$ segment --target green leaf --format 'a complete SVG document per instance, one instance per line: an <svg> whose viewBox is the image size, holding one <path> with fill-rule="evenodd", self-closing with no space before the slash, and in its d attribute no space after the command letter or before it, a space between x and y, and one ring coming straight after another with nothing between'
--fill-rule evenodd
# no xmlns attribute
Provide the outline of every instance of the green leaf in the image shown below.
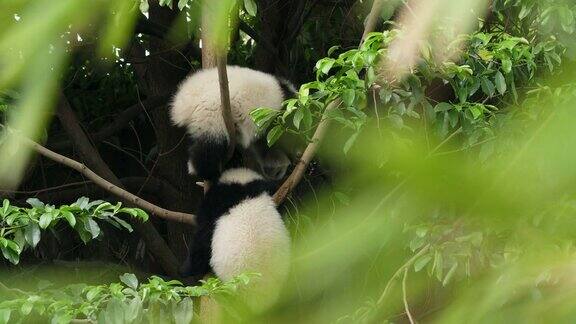
<svg viewBox="0 0 576 324"><path fill-rule="evenodd" d="M4 199L3 202L2 211L1 215L7 215L8 211L10 207L10 203L8 199Z"/></svg>
<svg viewBox="0 0 576 324"><path fill-rule="evenodd" d="M133 208L136 212L137 213L137 217L144 222L148 221L149 217L149 216L146 211L143 210L139 208Z"/></svg>
<svg viewBox="0 0 576 324"><path fill-rule="evenodd" d="M483 48L478 51L478 54L482 60L487 61L488 61L492 60L493 56L493 53Z"/></svg>
<svg viewBox="0 0 576 324"><path fill-rule="evenodd" d="M100 211L108 209L112 209L110 208L114 206L110 203L108 202L104 202L100 204L94 209L93 214L97 215Z"/></svg>
<svg viewBox="0 0 576 324"><path fill-rule="evenodd" d="M294 115L293 122L293 123L296 129L300 129L300 124L303 118L304 118L304 114L303 109L298 109Z"/></svg>
<svg viewBox="0 0 576 324"><path fill-rule="evenodd" d="M448 112L447 113L449 118L449 122L451 127L455 127L457 124L459 119L459 115L457 111L453 110Z"/></svg>
<svg viewBox="0 0 576 324"><path fill-rule="evenodd" d="M496 88L501 95L502 95L506 92L507 88L507 87L505 79L503 75L500 71L497 71L495 77L495 82Z"/></svg>
<svg viewBox="0 0 576 324"><path fill-rule="evenodd" d="M414 264L414 270L415 272L419 272L421 270L432 260L432 256L428 255L423 255L425 256L421 256Z"/></svg>
<svg viewBox="0 0 576 324"><path fill-rule="evenodd" d="M134 209L130 208L120 208L122 209L118 210L118 213L126 213L132 216L133 217L137 217L138 215L136 211Z"/></svg>
<svg viewBox="0 0 576 324"><path fill-rule="evenodd" d="M76 202L71 205L79 207L82 210L86 210L88 207L89 203L89 199L85 197L80 197Z"/></svg>
<svg viewBox="0 0 576 324"><path fill-rule="evenodd" d="M86 293L86 299L89 301L95 300L100 294L102 290L102 287L100 286L92 286L94 287L90 287Z"/></svg>
<svg viewBox="0 0 576 324"><path fill-rule="evenodd" d="M453 109L453 106L450 104L445 102L441 102L434 107L434 111L437 112L441 112L448 111Z"/></svg>
<svg viewBox="0 0 576 324"><path fill-rule="evenodd" d="M346 106L353 106L351 105L355 102L354 101L356 94L354 89L348 89L344 90L341 97Z"/></svg>
<svg viewBox="0 0 576 324"><path fill-rule="evenodd" d="M337 45L335 46L330 47L328 51L327 50L327 55L329 56L333 56L331 55L337 50L341 48L341 46Z"/></svg>
<svg viewBox="0 0 576 324"><path fill-rule="evenodd" d="M458 95L459 101L460 103L464 103L466 102L468 97L468 93L469 93L467 88L465 87L460 87L458 90Z"/></svg>
<svg viewBox="0 0 576 324"><path fill-rule="evenodd" d="M493 83L487 78L482 78L481 81L481 86L483 93L492 98L495 92L495 87Z"/></svg>
<svg viewBox="0 0 576 324"><path fill-rule="evenodd" d="M62 210L62 214L67 221L71 227L74 227L76 223L76 219L74 215L69 211Z"/></svg>
<svg viewBox="0 0 576 324"><path fill-rule="evenodd" d="M41 236L41 232L39 227L37 223L31 222L25 229L24 235L27 243L34 248L36 247L40 240Z"/></svg>
<svg viewBox="0 0 576 324"><path fill-rule="evenodd" d="M179 0L178 2L178 6L179 10L183 10L187 4L189 0Z"/></svg>
<svg viewBox="0 0 576 324"><path fill-rule="evenodd" d="M6 324L9 322L11 314L11 310L9 309L0 309L0 324Z"/></svg>
<svg viewBox="0 0 576 324"><path fill-rule="evenodd" d="M44 208L45 204L38 199L36 198L28 198L26 201L28 204L35 208Z"/></svg>
<svg viewBox="0 0 576 324"><path fill-rule="evenodd" d="M312 114L310 110L307 106L305 106L300 109L303 111L303 122L304 130L308 130L312 125Z"/></svg>
<svg viewBox="0 0 576 324"><path fill-rule="evenodd" d="M174 310L173 314L174 318L174 324L187 324L191 323L194 313L193 306L193 302L191 298L187 297L178 303Z"/></svg>
<svg viewBox="0 0 576 324"><path fill-rule="evenodd" d="M84 228L91 234L92 238L93 239L94 239L100 235L100 229L98 225L93 219L90 218L89 217L84 225Z"/></svg>
<svg viewBox="0 0 576 324"><path fill-rule="evenodd" d="M437 280L441 281L443 274L443 257L441 253L437 251L435 252L434 261L435 269L435 273Z"/></svg>
<svg viewBox="0 0 576 324"><path fill-rule="evenodd" d="M8 246L0 246L0 249L5 259L6 259L13 264L16 265L19 263L19 253L17 253L17 251L10 247L10 242L14 244L16 243L6 239Z"/></svg>
<svg viewBox="0 0 576 324"><path fill-rule="evenodd" d="M518 18L521 20L527 17L530 13L532 9L532 7L531 6L523 5L521 8L519 15L518 13Z"/></svg>
<svg viewBox="0 0 576 324"><path fill-rule="evenodd" d="M27 301L23 303L20 309L20 311L22 314L22 315L26 316L30 314L33 308L33 303L28 301Z"/></svg>
<svg viewBox="0 0 576 324"><path fill-rule="evenodd" d="M129 287L135 290L138 288L138 280L136 276L134 274L130 273L124 273L124 274L120 276L120 280Z"/></svg>
<svg viewBox="0 0 576 324"><path fill-rule="evenodd" d="M512 68L512 63L510 59L509 58L506 58L502 59L502 65L503 71L507 74L511 72Z"/></svg>
<svg viewBox="0 0 576 324"><path fill-rule="evenodd" d="M105 319L107 324L124 324L124 305L120 299L116 298L112 298L108 303L105 310Z"/></svg>
<svg viewBox="0 0 576 324"><path fill-rule="evenodd" d="M347 154L350 149L355 142L357 138L359 133L357 132L358 133L354 133L346 142L343 149L344 154Z"/></svg>
<svg viewBox="0 0 576 324"><path fill-rule="evenodd" d="M246 11L250 16L255 17L257 13L257 6L254 0L244 0L244 7Z"/></svg>
<svg viewBox="0 0 576 324"><path fill-rule="evenodd" d="M141 314L142 306L142 301L139 296L135 296L129 303L127 308L125 308L125 319L126 323L139 323L142 321L137 320Z"/></svg>
<svg viewBox="0 0 576 324"><path fill-rule="evenodd" d="M456 261L446 275L442 283L443 286L446 286L455 273L456 270L458 266L458 264Z"/></svg>
<svg viewBox="0 0 576 324"><path fill-rule="evenodd" d="M41 215L39 221L39 225L42 229L46 229L51 223L53 219L53 215L50 213L45 213Z"/></svg>
<svg viewBox="0 0 576 324"><path fill-rule="evenodd" d="M334 192L334 197L341 203L346 206L350 205L350 200L349 196L344 193L340 192Z"/></svg>
<svg viewBox="0 0 576 324"><path fill-rule="evenodd" d="M470 112L471 112L474 119L478 119L482 114L482 109L475 105L470 108Z"/></svg>
<svg viewBox="0 0 576 324"><path fill-rule="evenodd" d="M270 130L266 137L268 146L270 147L281 137L284 132L284 130L282 126L281 125L277 125Z"/></svg>
<svg viewBox="0 0 576 324"><path fill-rule="evenodd" d="M327 75L335 63L337 61L331 58L325 58L317 62L316 69L321 72L325 75Z"/></svg>
<svg viewBox="0 0 576 324"><path fill-rule="evenodd" d="M132 226L128 223L122 219L116 216L112 215L110 215L110 218L126 229L130 232L134 231L133 230ZM135 210L133 210L134 215L132 216L137 217L137 214Z"/></svg>

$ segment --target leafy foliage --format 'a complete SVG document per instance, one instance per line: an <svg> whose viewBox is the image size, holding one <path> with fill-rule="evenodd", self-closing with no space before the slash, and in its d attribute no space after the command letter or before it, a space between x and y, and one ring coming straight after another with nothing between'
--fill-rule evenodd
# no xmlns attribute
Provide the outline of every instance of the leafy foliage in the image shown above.
<svg viewBox="0 0 576 324"><path fill-rule="evenodd" d="M58 208L52 205L47 205L35 198L27 199L30 208L19 207L11 205L9 201L5 199L0 209L0 249L4 258L15 264L19 264L20 254L28 248L35 248L40 241L43 230L54 228L63 222L77 232L84 243L101 236L102 232L96 220L108 223L119 229L124 229L132 232L131 225L118 216L122 214L127 214L142 221L148 221L148 215L143 210L136 208L123 208L120 202L115 205L99 200L91 201L83 196L70 205L63 205Z"/></svg>
<svg viewBox="0 0 576 324"><path fill-rule="evenodd" d="M99 323L165 323L186 324L190 323L194 316L193 302L194 298L205 296L220 297L224 298L235 293L239 287L246 285L254 275L241 275L227 282L222 282L216 278L211 278L201 281L201 286L185 286L177 280L166 281L160 277L152 276L144 283L140 283L134 274L127 273L119 277L121 282L115 282L108 285L89 286L84 284L73 285L58 289L46 290L36 294L17 291L17 298L8 298L0 302L0 323L4 323L16 321L24 322L28 320L48 319L53 323L69 323L75 319L86 319Z"/></svg>
<svg viewBox="0 0 576 324"><path fill-rule="evenodd" d="M287 133L300 135L309 140L321 118L329 118L346 133L339 138L337 129L324 147L327 159L342 168L333 170L332 193L315 195L303 205L285 208L295 237L294 279L287 288L280 306L263 319L278 322L407 322L406 315L411 313L416 322L461 323L463 319L475 323L548 321L564 323L574 318L575 210L574 136L576 89L574 74L576 11L574 0L493 0L490 12L471 33L454 37L441 12L436 14L440 26L430 31L431 41L418 43L420 58L405 79L389 79L387 60L394 42L410 36L401 33L402 25L388 23L384 32L371 33L359 49L354 49L366 13L359 8L370 1L321 1L295 8L303 14L284 31L274 28L274 34L289 41L276 47L278 63L287 65L296 80L315 80L301 85L297 98L286 101L282 112L261 108L252 113L271 146ZM148 316L158 322L189 321L189 301L199 291L172 293L185 287L153 277L147 285L160 285L157 301L145 303L142 286L132 275L124 275L121 284L85 287L66 296L64 303L56 292L32 294L48 302L36 303L36 297L23 296L18 303L0 310L0 320L28 319L27 314L39 314L56 319L86 318L108 322L142 320ZM100 88L86 110L86 118L107 124L106 118L96 118L116 111L98 101L112 86L117 93L140 98L132 86L131 66L125 65L118 81L112 85L86 79L80 88L74 106L82 107L89 88ZM230 62L253 66L259 41L239 32L236 42L231 44ZM267 31L258 28L268 2L239 1L241 19L255 30L254 36L267 36ZM191 18L197 1L161 0L158 5L183 11L188 35L198 35L197 19ZM159 46L146 47L154 35L136 39L156 57L168 62ZM385 18L393 16L395 3L405 6L406 1L386 1ZM24 51L24 62L38 62L34 51ZM44 94L23 87L24 99ZM6 67L20 66L14 56L4 59ZM15 229L9 228L4 235L16 244ZM142 0L140 10L147 14L152 1ZM41 224L52 227L56 221L45 215ZM141 154L140 137L130 150ZM326 106L333 102L338 107L326 115ZM93 233L83 225L86 237L91 239ZM11 100L2 100L0 104L12 108ZM58 16L53 12L46 12L48 18ZM41 213L35 218L40 229ZM150 71L159 71L159 61Z"/></svg>
<svg viewBox="0 0 576 324"><path fill-rule="evenodd" d="M403 81L378 84L386 72L380 70L387 53L387 48L398 35L398 31L394 30L381 33L372 33L360 48L344 52L334 58L330 57L320 60L316 65L317 80L302 85L297 98L286 100L284 112L263 108L253 111L252 116L259 127L263 129L271 127L267 137L269 145L273 145L285 131L295 132L309 137L315 120L319 120L328 103L338 100L340 107L327 116L353 132L344 148L345 153L369 119L367 108L377 96L383 118L393 127L400 130L421 119L423 114L440 139L461 126L469 137L467 145L473 145L478 141L492 135L487 122L498 109L498 105L504 104L509 93L514 101L518 100L518 84L525 84L534 79L539 66L546 65L551 73L562 61L563 46L552 38L531 45L525 38L517 37L501 32L487 33L479 32L463 37L458 41L467 43L467 50L463 52L458 63L449 61L436 64L434 58L435 54L429 46L421 48L423 59L414 73ZM437 102L428 94L428 89L436 81L449 86L455 100ZM372 93L374 98L367 97Z"/></svg>

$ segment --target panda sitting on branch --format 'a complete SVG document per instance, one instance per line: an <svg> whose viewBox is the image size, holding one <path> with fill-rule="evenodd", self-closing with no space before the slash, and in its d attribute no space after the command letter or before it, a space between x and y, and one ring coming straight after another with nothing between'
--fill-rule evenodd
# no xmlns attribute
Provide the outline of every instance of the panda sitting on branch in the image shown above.
<svg viewBox="0 0 576 324"><path fill-rule="evenodd" d="M289 266L290 237L272 198L274 186L260 174L245 167L238 167L243 163L238 151L245 152L255 147L254 152L262 170L269 171L264 175L275 180L282 179L290 162L285 155L274 154L265 156L266 144L259 140L256 127L249 114L254 108L263 107L281 110L283 101L296 92L293 86L285 80L253 69L227 65L230 97L231 113L237 135L234 157L228 162L229 137L222 112L217 68L205 69L190 75L180 86L174 98L171 109L171 119L178 126L185 127L190 138L188 169L190 174L210 182L197 214L198 226L189 255L181 270L181 274L186 277L200 277L212 272L220 279L226 281L242 273L251 272L261 273L262 277L256 280L259 287L276 287L285 280ZM270 159L270 155L281 158Z"/></svg>

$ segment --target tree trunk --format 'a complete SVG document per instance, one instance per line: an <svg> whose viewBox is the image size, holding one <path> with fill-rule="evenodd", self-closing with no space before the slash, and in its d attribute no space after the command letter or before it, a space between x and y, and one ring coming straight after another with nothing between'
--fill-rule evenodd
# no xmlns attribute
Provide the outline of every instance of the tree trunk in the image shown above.
<svg viewBox="0 0 576 324"><path fill-rule="evenodd" d="M188 174L186 164L188 159L186 134L184 130L173 126L169 117L169 106L163 106L148 113L153 125L158 147L159 154L151 175L165 180L180 191L185 199L175 199L175 204L168 207L172 210L187 212L195 211L202 193L192 177ZM144 56L144 49L141 44L134 42L131 54L139 60L145 60L144 64L134 64L139 86L144 89L147 95L151 97L174 93L178 85L190 71L190 66L185 58L178 51L166 51L169 46L165 40L151 37L148 49L152 55L148 57ZM168 221L167 225L168 243L178 259L183 261L187 253L186 239L192 232L192 227ZM175 11L157 6L150 6L149 18L152 23L164 26L170 26L176 17ZM165 51L157 56L153 54L161 51Z"/></svg>

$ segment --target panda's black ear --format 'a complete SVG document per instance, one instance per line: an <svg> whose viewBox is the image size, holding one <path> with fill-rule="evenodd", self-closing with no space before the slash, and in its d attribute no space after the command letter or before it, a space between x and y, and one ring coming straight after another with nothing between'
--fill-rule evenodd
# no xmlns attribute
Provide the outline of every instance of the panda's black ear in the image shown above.
<svg viewBox="0 0 576 324"><path fill-rule="evenodd" d="M276 76L277 81L281 88L284 100L292 98L295 98L298 92L296 88L291 82L284 78L279 76Z"/></svg>

